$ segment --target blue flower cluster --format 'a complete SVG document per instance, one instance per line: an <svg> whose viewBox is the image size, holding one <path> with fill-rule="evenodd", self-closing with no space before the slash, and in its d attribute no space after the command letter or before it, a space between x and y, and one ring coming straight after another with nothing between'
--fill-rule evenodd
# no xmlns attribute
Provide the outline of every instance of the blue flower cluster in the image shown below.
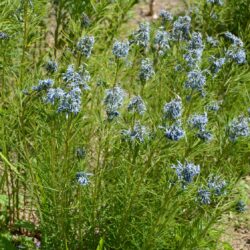
<svg viewBox="0 0 250 250"><path fill-rule="evenodd" d="M46 63L45 68L47 71L47 72L52 73L53 73L57 72L58 68L58 66L56 62L51 60L50 60Z"/></svg>
<svg viewBox="0 0 250 250"><path fill-rule="evenodd" d="M185 87L188 88L190 88L194 90L197 90L202 93L203 89L204 86L206 82L206 78L203 74L203 72L199 69L195 69L189 72L188 71L187 79L185 83Z"/></svg>
<svg viewBox="0 0 250 250"><path fill-rule="evenodd" d="M230 32L225 32L225 36L233 43L233 45L240 47L244 47L242 46L244 45L241 39L234 35Z"/></svg>
<svg viewBox="0 0 250 250"><path fill-rule="evenodd" d="M184 137L185 136L185 132L182 128L181 125L181 121L176 121L175 123L170 126L166 128L165 135L168 139L175 141L177 141Z"/></svg>
<svg viewBox="0 0 250 250"><path fill-rule="evenodd" d="M48 89L46 97L43 98L45 103L49 103L53 105L56 104L58 105L57 110L58 114L62 112L66 113L66 117L68 117L69 113L78 114L81 109L81 95L82 93L81 88L85 90L91 89L90 88L87 83L90 79L90 76L87 70L81 66L79 69L79 72L76 72L73 65L69 65L66 72L62 74L62 79L67 85L66 87L70 89L66 91L60 88L51 88L51 83L48 87L46 84L46 89ZM45 87L40 87L40 83L38 89Z"/></svg>
<svg viewBox="0 0 250 250"><path fill-rule="evenodd" d="M188 16L179 16L177 20L174 22L173 27L172 35L174 40L184 40L188 39L189 32L190 30L191 22L191 18Z"/></svg>
<svg viewBox="0 0 250 250"><path fill-rule="evenodd" d="M125 95L125 91L119 87L114 87L114 88L106 90L106 95L104 100L104 104L106 107L106 112L109 120L112 120L119 115L118 109L122 106L124 99Z"/></svg>
<svg viewBox="0 0 250 250"><path fill-rule="evenodd" d="M206 108L208 111L212 111L217 112L220 108L221 101L216 102L218 101L215 101L211 102L208 106L207 104Z"/></svg>
<svg viewBox="0 0 250 250"><path fill-rule="evenodd" d="M143 115L146 111L147 110L146 106L144 102L140 96L134 96L130 101L128 105L128 111L136 113L134 112L136 112L141 115Z"/></svg>
<svg viewBox="0 0 250 250"><path fill-rule="evenodd" d="M164 25L169 21L170 23L173 19L173 18L172 14L168 11L164 10L161 10L159 16L160 16L162 20L162 24Z"/></svg>
<svg viewBox="0 0 250 250"><path fill-rule="evenodd" d="M199 115L195 114L191 117L190 117L188 121L189 123L192 127L193 128L199 129L200 131L204 131L206 127L208 121L207 114L208 113L206 113Z"/></svg>
<svg viewBox="0 0 250 250"><path fill-rule="evenodd" d="M216 59L213 55L212 57L211 55L210 60L212 63L211 67L211 71L214 76L215 77L217 73L218 73L225 63L226 62L226 58L222 57L223 58Z"/></svg>
<svg viewBox="0 0 250 250"><path fill-rule="evenodd" d="M192 182L193 182L194 177L200 173L200 166L198 165L194 165L193 163L185 162L183 165L182 163L178 161L177 165L172 165L172 168L175 169L178 179L182 182L183 186L184 187Z"/></svg>
<svg viewBox="0 0 250 250"><path fill-rule="evenodd" d="M86 155L86 151L85 148L81 147L77 147L79 148L76 148L76 152L75 150L77 158L80 159L84 159Z"/></svg>
<svg viewBox="0 0 250 250"><path fill-rule="evenodd" d="M127 41L124 42L116 41L113 46L113 50L112 48L113 55L117 58L120 58L127 57L127 56L129 52L129 42Z"/></svg>
<svg viewBox="0 0 250 250"><path fill-rule="evenodd" d="M218 46L219 42L216 38L215 40L212 36L207 36L207 40L206 38L207 43L211 45L213 47L214 47Z"/></svg>
<svg viewBox="0 0 250 250"><path fill-rule="evenodd" d="M208 180L207 185L210 190L211 191L217 196L223 195L226 194L225 189L225 188L227 184L225 180L221 180L220 177L213 175L211 176L210 176Z"/></svg>
<svg viewBox="0 0 250 250"><path fill-rule="evenodd" d="M247 210L247 206L245 202L243 200L239 200L236 204L236 206L235 207L237 212L242 213L246 211Z"/></svg>
<svg viewBox="0 0 250 250"><path fill-rule="evenodd" d="M246 54L244 48L243 50L243 45L244 45L241 39L237 37L231 33L230 32L226 32L225 35L232 43L232 44L229 48L226 53L226 57L235 61L239 64L242 64L246 62Z"/></svg>
<svg viewBox="0 0 250 250"><path fill-rule="evenodd" d="M207 3L210 3L216 5L223 6L224 2L223 0L207 0Z"/></svg>
<svg viewBox="0 0 250 250"><path fill-rule="evenodd" d="M182 71L183 69L183 68L181 64L177 64L175 67L175 71L178 72Z"/></svg>
<svg viewBox="0 0 250 250"><path fill-rule="evenodd" d="M213 138L213 136L211 132L207 131L200 131L196 134L197 136L197 137L204 141L211 141Z"/></svg>
<svg viewBox="0 0 250 250"><path fill-rule="evenodd" d="M161 30L157 30L156 34L155 35L154 42L154 46L158 52L159 55L164 55L167 50L170 49L169 42L170 38L170 34L168 32Z"/></svg>
<svg viewBox="0 0 250 250"><path fill-rule="evenodd" d="M146 81L150 79L154 74L155 73L153 67L152 61L148 58L141 60L141 66L140 70L139 77L141 81Z"/></svg>
<svg viewBox="0 0 250 250"><path fill-rule="evenodd" d="M164 117L167 118L176 119L181 117L182 111L182 103L180 98L177 98L173 100L168 103L165 104L163 109Z"/></svg>
<svg viewBox="0 0 250 250"><path fill-rule="evenodd" d="M200 188L198 191L198 195L199 199L202 204L207 205L211 203L211 194L209 190L208 189Z"/></svg>
<svg viewBox="0 0 250 250"><path fill-rule="evenodd" d="M84 13L81 18L81 26L84 27L89 27L91 25L91 21L89 17Z"/></svg>
<svg viewBox="0 0 250 250"><path fill-rule="evenodd" d="M77 172L76 175L76 180L79 185L84 186L88 185L89 183L89 176L91 176L94 174L83 172Z"/></svg>
<svg viewBox="0 0 250 250"><path fill-rule="evenodd" d="M192 117L190 117L188 121L192 128L198 129L197 137L205 141L210 141L213 137L211 133L207 131L206 130L206 126L208 121L207 114L208 113L205 113L201 115L194 114Z"/></svg>
<svg viewBox="0 0 250 250"><path fill-rule="evenodd" d="M181 117L182 113L182 103L180 98L179 97L165 104L163 110L164 118L166 118L171 119L176 121L172 124L172 125L165 128L165 136L169 139L174 141L178 141L179 140L185 136L185 131L182 129L181 124L181 120L176 120L177 119Z"/></svg>
<svg viewBox="0 0 250 250"><path fill-rule="evenodd" d="M234 142L237 141L238 137L245 137L249 136L250 132L248 122L249 124L249 119L245 117L241 116L240 116L237 118L233 119L229 125L229 136L230 140Z"/></svg>
<svg viewBox="0 0 250 250"><path fill-rule="evenodd" d="M60 88L49 88L47 92L47 96L44 99L45 103L49 103L54 105L56 100L61 100L65 94L64 90Z"/></svg>
<svg viewBox="0 0 250 250"><path fill-rule="evenodd" d="M62 78L68 85L69 83L69 87L80 87L85 90L89 90L91 88L88 86L88 82L89 82L91 77L90 76L89 72L81 66L79 69L79 72L76 72L73 65L69 65L66 72L62 74Z"/></svg>
<svg viewBox="0 0 250 250"><path fill-rule="evenodd" d="M140 23L139 28L138 30L133 33L133 40L130 42L137 44L139 46L146 48L148 46L150 39L150 26L148 22L144 23Z"/></svg>
<svg viewBox="0 0 250 250"><path fill-rule="evenodd" d="M191 50L196 50L200 49L203 50L204 48L203 42L202 40L202 36L200 32L193 32L192 35L191 39L188 43L188 49Z"/></svg>
<svg viewBox="0 0 250 250"><path fill-rule="evenodd" d="M9 35L8 34L4 32L0 32L0 40L5 40L9 39Z"/></svg>
<svg viewBox="0 0 250 250"><path fill-rule="evenodd" d="M67 118L69 113L74 113L75 115L79 113L81 108L81 91L79 87L75 87L68 92L66 92L60 88L51 88L48 90L47 95L44 99L45 103L49 103L53 105L58 102L58 106L57 111L58 113L62 112L66 113Z"/></svg>
<svg viewBox="0 0 250 250"><path fill-rule="evenodd" d="M239 64L243 64L246 63L246 54L244 49L241 49L237 47L233 46L232 45L231 49L228 50L226 54L228 58L230 58L235 61Z"/></svg>
<svg viewBox="0 0 250 250"><path fill-rule="evenodd" d="M183 56L185 60L186 60L189 67L193 67L198 65L198 64L201 60L204 48L205 47L202 40L202 36L201 33L197 32L194 32L193 31L191 40L188 42L187 53Z"/></svg>
<svg viewBox="0 0 250 250"><path fill-rule="evenodd" d="M91 54L95 41L94 37L92 36L85 36L78 41L80 42L78 42L76 47L79 52L87 58L89 58Z"/></svg>
<svg viewBox="0 0 250 250"><path fill-rule="evenodd" d="M209 205L214 200L216 196L221 196L226 194L225 187L226 189L227 184L225 180L221 180L218 176L213 175L211 176L210 176L207 182L206 187L198 189L198 198L201 204L205 205Z"/></svg>
<svg viewBox="0 0 250 250"><path fill-rule="evenodd" d="M140 122L136 122L132 130L122 130L121 133L124 137L126 141L127 140L131 142L137 142L142 143L147 139L149 138L149 134L148 129L144 126L141 125Z"/></svg>
<svg viewBox="0 0 250 250"><path fill-rule="evenodd" d="M64 94L59 100L60 102L58 108L58 112L65 112L67 117L68 115L68 113L74 113L75 115L79 113L81 109L81 90L79 87L75 87L67 93Z"/></svg>
<svg viewBox="0 0 250 250"><path fill-rule="evenodd" d="M33 86L32 89L32 90L36 91L40 91L45 90L51 87L54 83L55 82L51 79L47 79L43 80L39 80L39 82L37 86Z"/></svg>

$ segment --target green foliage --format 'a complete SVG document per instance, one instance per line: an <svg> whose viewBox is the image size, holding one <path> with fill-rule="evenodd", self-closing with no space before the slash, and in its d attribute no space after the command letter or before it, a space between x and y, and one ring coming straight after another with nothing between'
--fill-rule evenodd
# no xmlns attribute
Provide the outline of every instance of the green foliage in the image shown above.
<svg viewBox="0 0 250 250"><path fill-rule="evenodd" d="M205 8L204 13L193 14L191 31L187 35L187 40L170 40L166 52L159 46L155 46L155 35L162 25L160 20L152 20L148 46L137 46L135 37L147 40L147 36L141 36L133 30L129 31L130 49L127 57L121 58L112 54L112 44L119 36L122 25L127 19L127 14L136 2L132 0L102 1L13 1L3 0L1 4L0 30L9 35L8 39L0 40L1 63L0 150L0 190L2 194L0 198L0 246L4 249L11 249L20 245L28 249L36 249L35 243L42 241L40 249L216 249L221 232L217 227L223 215L234 209L235 196L238 200L238 182L249 173L249 137L239 136L235 141L230 138L230 123L240 115L249 120L248 106L250 108L250 76L248 63L238 64L228 59L216 76L212 73L210 57L222 58L230 46L230 42L217 33L220 28L225 32L224 27L217 26L209 16L210 11L220 12L219 6L213 10ZM38 80L54 79L54 88L61 88L68 93L72 88L64 78L69 65L73 65L74 70L87 75L86 70L90 73L89 90L82 90L80 110L74 112L60 112L61 98L46 104L48 90L45 86L41 91L31 88L38 85ZM185 133L181 139L175 141L167 138L166 130L177 122L173 118L164 119L163 106L178 97L182 102L181 126ZM195 66L189 67L183 56L187 51L188 44L196 29L201 31L205 47L201 61ZM190 115L207 113L208 121L206 129L214 135L212 141L205 141L197 136L198 131L191 130ZM198 192L208 187L208 181L213 175L226 182L225 190L220 194L211 188L210 204L202 204ZM202 88L206 93L185 87L188 72L200 69L206 76L206 83ZM200 172L189 182L181 178L173 167L178 161L184 165L188 162L200 166ZM107 107L110 99L104 101L106 94L115 92L113 88L119 86L125 90L124 103L113 110L115 105L109 107L116 116L113 120ZM94 49L88 59L77 49L77 42L86 35L95 37ZM144 115L129 112L127 106L134 95L140 95L148 108ZM148 78L140 78L141 61L147 57L154 70L143 69ZM55 60L59 70L53 73L46 71L45 66L48 60ZM207 34L217 36L219 43L215 48L204 41ZM206 107L215 101L221 107L215 112ZM86 27L81 22L83 13L89 17L90 25ZM167 23L162 29L172 33L172 23ZM138 122L143 126L140 132L136 133ZM52 24L52 31L52 43L48 35ZM246 40L248 35L242 30L242 35ZM140 137L147 131L145 138ZM180 64L180 70L175 69ZM230 249L225 243L225 248Z"/></svg>
<svg viewBox="0 0 250 250"><path fill-rule="evenodd" d="M238 0L240 1L232 0L224 0L223 6L218 6L207 3L207 1L197 1L195 0L190 2L193 10L192 15L194 24L201 29L204 33L208 33L210 35L214 35L219 34L226 31L229 31L238 36L240 36L245 43L245 46L249 48L249 44L250 36L249 38L250 24L249 18L250 14L250 0Z"/></svg>

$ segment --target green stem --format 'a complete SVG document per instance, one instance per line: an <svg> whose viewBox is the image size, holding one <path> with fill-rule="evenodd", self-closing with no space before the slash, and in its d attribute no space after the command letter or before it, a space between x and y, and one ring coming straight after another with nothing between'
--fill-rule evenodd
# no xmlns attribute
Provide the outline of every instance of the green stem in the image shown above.
<svg viewBox="0 0 250 250"><path fill-rule="evenodd" d="M23 178L16 167L12 164L10 162L0 151L0 156L3 161L10 167L10 171L11 170L16 173L16 175L19 177L17 178L23 179Z"/></svg>
<svg viewBox="0 0 250 250"><path fill-rule="evenodd" d="M118 58L116 58L116 65L115 76L114 80L113 87L115 87L117 82L119 69L120 69L120 62Z"/></svg>
<svg viewBox="0 0 250 250"><path fill-rule="evenodd" d="M23 36L23 40L22 53L20 67L20 81L21 89L23 86L23 79L25 67L25 56L27 48L27 44L28 30L28 4L27 0L24 0L24 7L23 5L24 11L24 23Z"/></svg>
<svg viewBox="0 0 250 250"><path fill-rule="evenodd" d="M177 213L177 209L178 205L176 203L171 205L170 209L166 209L168 208L169 200L170 202L172 198L173 200L173 193L175 189L173 188L171 188L164 196L161 207L160 208L158 214L158 216L154 225L152 225L146 238L146 240L143 244L142 250L143 249L152 249L152 247L154 243L155 235L157 235L164 227L171 218ZM161 225L161 221L164 220L164 221ZM167 217L166 215L167 213Z"/></svg>

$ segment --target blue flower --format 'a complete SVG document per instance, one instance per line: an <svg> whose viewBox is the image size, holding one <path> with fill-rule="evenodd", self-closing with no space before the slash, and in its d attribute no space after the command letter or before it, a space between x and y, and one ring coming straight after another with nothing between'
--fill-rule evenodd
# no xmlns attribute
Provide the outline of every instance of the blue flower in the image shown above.
<svg viewBox="0 0 250 250"><path fill-rule="evenodd" d="M81 90L79 87L75 87L70 91L69 92L64 94L62 98L60 98L60 102L58 108L58 112L65 112L67 117L69 113L74 113L75 115L79 113L81 109Z"/></svg>
<svg viewBox="0 0 250 250"><path fill-rule="evenodd" d="M128 111L136 112L141 115L143 115L146 111L147 110L144 102L140 96L134 96L130 101L128 105Z"/></svg>
<svg viewBox="0 0 250 250"><path fill-rule="evenodd" d="M154 46L157 50L159 54L159 55L163 55L166 51L167 50L170 48L169 44L170 36L168 32L161 30L157 30L154 40Z"/></svg>
<svg viewBox="0 0 250 250"><path fill-rule="evenodd" d="M106 90L106 95L104 100L104 104L106 107L106 111L109 120L112 120L119 115L118 109L122 106L125 95L125 94L124 90L119 87L114 87L114 88Z"/></svg>
<svg viewBox="0 0 250 250"><path fill-rule="evenodd" d="M30 93L28 89L23 89L22 92L23 95L30 95Z"/></svg>
<svg viewBox="0 0 250 250"><path fill-rule="evenodd" d="M243 200L239 200L236 204L236 208L235 206L237 212L243 213L243 212L247 210L247 206L245 202Z"/></svg>
<svg viewBox="0 0 250 250"><path fill-rule="evenodd" d="M57 71L58 67L57 63L54 61L49 60L46 64L45 67L46 70L50 73L55 73Z"/></svg>
<svg viewBox="0 0 250 250"><path fill-rule="evenodd" d="M67 68L66 72L62 74L62 79L67 83L71 82L72 81L80 81L79 79L80 77L78 73L75 77L75 72L73 63L71 66L70 64Z"/></svg>
<svg viewBox="0 0 250 250"><path fill-rule="evenodd" d="M212 47L214 47L218 46L219 42L219 41L215 39L211 36L207 36L207 40L206 38L207 44L208 42L211 46L212 44Z"/></svg>
<svg viewBox="0 0 250 250"><path fill-rule="evenodd" d="M181 126L181 122L179 121L178 121L166 129L165 134L166 137L171 140L176 141L177 141L184 137L185 133L185 131L183 130Z"/></svg>
<svg viewBox="0 0 250 250"><path fill-rule="evenodd" d="M242 64L246 63L246 53L244 49L238 49L238 47L232 46L226 53L226 55L227 57L232 59L233 60L237 62L235 63Z"/></svg>
<svg viewBox="0 0 250 250"><path fill-rule="evenodd" d="M179 72L182 71L183 68L182 65L178 64L175 66L175 71Z"/></svg>
<svg viewBox="0 0 250 250"><path fill-rule="evenodd" d="M211 70L211 71L214 75L215 76L220 70L225 63L226 62L226 58L221 58L217 59L213 56L211 57L210 58L211 63L212 61Z"/></svg>
<svg viewBox="0 0 250 250"><path fill-rule="evenodd" d="M4 32L0 32L0 40L5 40L9 39L9 35L8 34Z"/></svg>
<svg viewBox="0 0 250 250"><path fill-rule="evenodd" d="M132 130L122 130L121 133L124 137L127 140L131 142L138 141L136 142L142 143L147 139L149 138L149 134L147 129L144 125L143 127L139 122L136 122Z"/></svg>
<svg viewBox="0 0 250 250"><path fill-rule="evenodd" d="M248 122L249 124L249 119L242 116L237 117L239 118L232 119L234 120L230 122L229 127L229 137L231 141L235 142L238 138L239 137L245 137L249 136L249 129Z"/></svg>
<svg viewBox="0 0 250 250"><path fill-rule="evenodd" d="M76 47L79 52L87 58L89 58L91 54L95 41L95 40L93 36L86 36L82 38L81 38L77 44L77 46Z"/></svg>
<svg viewBox="0 0 250 250"><path fill-rule="evenodd" d="M206 111L205 113L200 115L196 114L195 114L191 117L190 117L188 121L192 128L196 128L200 130L201 131L205 131L205 130L208 120Z"/></svg>
<svg viewBox="0 0 250 250"><path fill-rule="evenodd" d="M44 98L45 103L48 103L55 104L53 103L57 100L59 100L63 98L65 94L64 90L63 90L60 88L49 88L47 92L47 96L45 97Z"/></svg>
<svg viewBox="0 0 250 250"><path fill-rule="evenodd" d="M238 47L243 47L244 44L243 43L241 39L234 35L230 32L225 32L225 35L233 44L234 45Z"/></svg>
<svg viewBox="0 0 250 250"><path fill-rule="evenodd" d="M213 11L210 15L211 19L214 20L218 20L218 15L214 12Z"/></svg>
<svg viewBox="0 0 250 250"><path fill-rule="evenodd" d="M205 188L200 188L198 191L198 195L199 199L202 204L207 205L211 203L213 197L213 201L216 197L221 196L226 194L226 190L225 190L227 185L226 181L215 175L211 175L208 179L207 183Z"/></svg>
<svg viewBox="0 0 250 250"><path fill-rule="evenodd" d="M206 82L206 77L204 76L202 71L198 69L195 69L195 70L188 72L187 79L185 83L185 87L188 88L195 89L201 92L202 92L202 89Z"/></svg>
<svg viewBox="0 0 250 250"><path fill-rule="evenodd" d="M173 27L173 39L178 40L186 40L188 37L191 24L191 18L188 16L179 16L177 20L174 22Z"/></svg>
<svg viewBox="0 0 250 250"><path fill-rule="evenodd" d="M197 137L204 141L211 141L213 138L213 136L211 132L203 130L204 131L200 131L197 133Z"/></svg>
<svg viewBox="0 0 250 250"><path fill-rule="evenodd" d="M82 16L81 21L81 23L82 27L86 27L90 26L91 22L90 18L84 13Z"/></svg>
<svg viewBox="0 0 250 250"><path fill-rule="evenodd" d="M113 47L112 51L115 57L120 58L127 57L127 56L129 52L129 42L127 41L124 42L116 41L113 46Z"/></svg>
<svg viewBox="0 0 250 250"><path fill-rule="evenodd" d="M205 46L204 46L201 33L197 32L193 32L192 34L192 38L191 39L188 43L187 49L187 53L183 56L186 61L187 61L188 65L188 66L192 67L196 65L197 65L198 62L200 62L203 52Z"/></svg>
<svg viewBox="0 0 250 250"><path fill-rule="evenodd" d="M207 185L211 192L212 192L217 196L223 195L227 192L225 192L225 188L227 184L225 180L221 180L220 177L213 175L209 177Z"/></svg>
<svg viewBox="0 0 250 250"><path fill-rule="evenodd" d="M140 23L139 25L139 29L135 32L133 34L133 40L130 42L137 44L139 46L146 48L148 46L150 38L150 27L148 22L144 23Z"/></svg>
<svg viewBox="0 0 250 250"><path fill-rule="evenodd" d="M89 176L91 176L94 174L83 172L77 172L76 175L76 180L79 185L84 186L88 185L89 183Z"/></svg>
<svg viewBox="0 0 250 250"><path fill-rule="evenodd" d="M177 98L175 99L170 102L165 104L163 110L164 116L165 118L169 118L176 119L180 117L182 113L182 103L180 98Z"/></svg>
<svg viewBox="0 0 250 250"><path fill-rule="evenodd" d="M39 80L39 82L37 86L33 86L32 89L32 90L37 91L39 91L47 89L53 85L54 83L55 82L51 79L47 79L43 80Z"/></svg>
<svg viewBox="0 0 250 250"><path fill-rule="evenodd" d="M141 61L141 66L139 75L140 79L140 80L145 81L149 80L154 74L155 73L153 67L153 65L150 59L146 58Z"/></svg>
<svg viewBox="0 0 250 250"><path fill-rule="evenodd" d="M76 155L78 159L83 159L86 155L86 150L84 148L80 147L79 146L76 150Z"/></svg>
<svg viewBox="0 0 250 250"><path fill-rule="evenodd" d="M186 61L188 66L191 68L197 66L200 61L202 56L203 50L199 49L195 50L191 50L184 54L183 57L185 61Z"/></svg>
<svg viewBox="0 0 250 250"><path fill-rule="evenodd" d="M209 190L200 188L198 191L198 196L199 198L201 203L205 205L207 205L211 203L211 194Z"/></svg>
<svg viewBox="0 0 250 250"><path fill-rule="evenodd" d="M244 49L243 50L243 45L244 45L241 39L229 32L226 32L225 35L232 43L232 44L229 48L226 53L227 58L231 59L235 61L239 64L242 64L246 62L246 53Z"/></svg>
<svg viewBox="0 0 250 250"><path fill-rule="evenodd" d="M170 22L173 20L173 16L172 15L169 11L163 10L161 10L159 16L160 16L162 20L162 24L165 25L167 21L171 21Z"/></svg>
<svg viewBox="0 0 250 250"><path fill-rule="evenodd" d="M85 90L89 90L91 88L88 86L88 82L89 82L91 77L90 76L89 72L82 66L79 68L79 72L76 72L73 65L69 65L66 72L61 75L63 76L62 78L65 82L69 84L69 87L81 87Z"/></svg>
<svg viewBox="0 0 250 250"><path fill-rule="evenodd" d="M193 32L192 35L191 39L188 43L188 48L189 50L204 49L204 45L202 40L202 36L200 32Z"/></svg>
<svg viewBox="0 0 250 250"><path fill-rule="evenodd" d="M207 0L207 3L210 3L216 5L222 6L224 4L223 0Z"/></svg>
<svg viewBox="0 0 250 250"><path fill-rule="evenodd" d="M222 102L221 101L217 102L218 101L215 101L211 102L208 106L207 104L206 108L208 111L212 111L217 112L220 108L220 106L219 106Z"/></svg>
<svg viewBox="0 0 250 250"><path fill-rule="evenodd" d="M182 164L179 160L177 165L172 165L172 168L175 169L177 175L179 180L183 183L184 186L191 183L193 181L194 177L200 173L200 166L198 165L194 165L193 163L189 163L187 162L184 164Z"/></svg>

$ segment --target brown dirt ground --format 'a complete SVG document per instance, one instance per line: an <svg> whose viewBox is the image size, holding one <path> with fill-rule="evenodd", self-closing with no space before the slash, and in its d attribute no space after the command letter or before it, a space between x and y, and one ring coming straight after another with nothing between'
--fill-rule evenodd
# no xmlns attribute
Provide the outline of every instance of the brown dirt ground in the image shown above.
<svg viewBox="0 0 250 250"><path fill-rule="evenodd" d="M221 241L222 242L226 242L230 244L234 250L250 250L250 209L249 205L250 197L250 176L249 176L243 180L239 183L239 187L243 192L244 196L248 196L248 207L247 211L241 214L230 214L225 217L225 221L223 225L226 229ZM221 249L226 249L224 248L218 248Z"/></svg>

